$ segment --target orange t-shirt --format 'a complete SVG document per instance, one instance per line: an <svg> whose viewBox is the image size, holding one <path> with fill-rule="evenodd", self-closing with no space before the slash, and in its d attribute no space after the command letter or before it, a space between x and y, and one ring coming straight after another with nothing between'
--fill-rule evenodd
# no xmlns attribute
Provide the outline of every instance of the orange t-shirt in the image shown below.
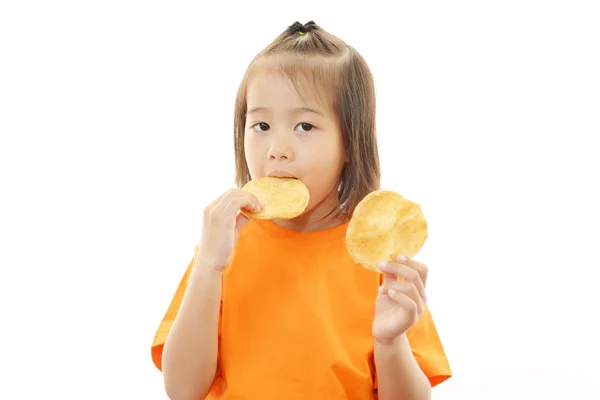
<svg viewBox="0 0 600 400"><path fill-rule="evenodd" d="M251 220L241 231L231 264L223 273L223 287L219 325L218 371L207 399L363 399L375 398L377 382L373 353L374 342L371 330L380 275L356 265L349 256L345 243L346 223L330 229L312 232L296 232L284 229L270 221ZM449 378L451 371L429 310L427 310L407 334L415 358L433 386ZM152 359L157 368L162 371L162 348L185 292L187 279L195 262L198 250L196 245L194 255L158 328L151 349Z"/></svg>

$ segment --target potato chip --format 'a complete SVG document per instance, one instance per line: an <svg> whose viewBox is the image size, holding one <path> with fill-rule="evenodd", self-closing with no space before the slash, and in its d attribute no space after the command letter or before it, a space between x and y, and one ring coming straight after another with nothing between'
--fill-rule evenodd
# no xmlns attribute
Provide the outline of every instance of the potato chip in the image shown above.
<svg viewBox="0 0 600 400"><path fill-rule="evenodd" d="M392 191L378 190L367 195L357 206L349 223L346 234L346 244L350 255L354 262L369 270L380 272L378 265L380 261L393 261L400 253L412 259L420 250L428 237L427 222L419 205Z"/></svg>
<svg viewBox="0 0 600 400"><path fill-rule="evenodd" d="M306 209L309 199L309 192L306 186L299 180L292 178L262 177L249 182L241 189L255 195L264 205L263 209L258 213L252 213L246 210L241 212L249 218L269 220L270 219L291 219L297 217Z"/></svg>

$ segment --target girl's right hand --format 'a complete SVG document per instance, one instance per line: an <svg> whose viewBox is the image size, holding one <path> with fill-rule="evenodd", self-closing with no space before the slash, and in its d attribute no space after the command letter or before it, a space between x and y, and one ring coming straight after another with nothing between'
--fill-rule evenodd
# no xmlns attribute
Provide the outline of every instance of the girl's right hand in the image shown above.
<svg viewBox="0 0 600 400"><path fill-rule="evenodd" d="M215 268L218 272L222 272L230 263L232 258L235 245L240 229L250 220L239 211L243 208L251 212L258 212L262 209L263 205L253 194L237 189L231 189L219 197L212 203L205 208L204 212L202 234L199 249L198 259L202 259L204 264L210 268Z"/></svg>

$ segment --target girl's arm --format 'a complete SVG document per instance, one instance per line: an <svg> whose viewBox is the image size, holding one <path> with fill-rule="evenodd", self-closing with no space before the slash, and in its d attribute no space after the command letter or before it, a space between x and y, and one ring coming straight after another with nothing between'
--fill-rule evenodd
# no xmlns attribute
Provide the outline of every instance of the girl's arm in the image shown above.
<svg viewBox="0 0 600 400"><path fill-rule="evenodd" d="M389 344L380 344L375 340L374 355L378 381L378 398L381 400L429 400L431 397L431 385L426 375L423 373L413 355L406 335L401 335L393 342Z"/></svg>
<svg viewBox="0 0 600 400"><path fill-rule="evenodd" d="M222 287L222 275L213 265L204 265L207 262L199 257L190 275L187 288L179 310L164 345L162 359L165 390L169 398L173 400L196 400L204 398L211 388L217 369L218 335L218 326Z"/></svg>

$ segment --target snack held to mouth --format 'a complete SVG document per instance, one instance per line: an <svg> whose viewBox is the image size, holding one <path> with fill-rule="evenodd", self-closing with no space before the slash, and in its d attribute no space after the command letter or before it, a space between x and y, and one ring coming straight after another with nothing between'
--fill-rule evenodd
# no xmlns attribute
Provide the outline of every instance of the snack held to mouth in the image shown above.
<svg viewBox="0 0 600 400"><path fill-rule="evenodd" d="M292 178L264 177L249 181L242 189L255 195L264 205L263 209L258 213L252 213L247 210L241 212L249 218L269 220L270 219L291 219L297 217L306 209L309 199L309 192L306 186L299 180Z"/></svg>
<svg viewBox="0 0 600 400"><path fill-rule="evenodd" d="M393 261L400 254L411 258L418 253L426 241L428 233L426 220L419 205L392 191L378 190L367 195L357 206L347 228L346 237L346 245L350 255L354 262L369 270L380 272L378 265L380 261Z"/></svg>

